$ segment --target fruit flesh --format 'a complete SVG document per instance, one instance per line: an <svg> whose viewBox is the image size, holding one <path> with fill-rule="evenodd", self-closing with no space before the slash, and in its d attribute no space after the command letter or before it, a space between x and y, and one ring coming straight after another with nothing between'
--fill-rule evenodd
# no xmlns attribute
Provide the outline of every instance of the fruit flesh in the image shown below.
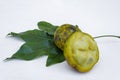
<svg viewBox="0 0 120 80"><path fill-rule="evenodd" d="M79 32L77 31L73 33L67 40L64 46L64 55L66 59L69 64L70 65L76 69L81 72L86 72L92 69L93 66L98 62L99 58L99 53L97 45L93 38L88 34L83 32Z"/></svg>
<svg viewBox="0 0 120 80"><path fill-rule="evenodd" d="M60 48L62 51L64 49L64 45L69 36L71 36L71 34L77 31L82 31L77 27L79 26L74 26L70 24L64 24L62 25L58 28L57 29L54 34L54 39L55 43L59 49Z"/></svg>

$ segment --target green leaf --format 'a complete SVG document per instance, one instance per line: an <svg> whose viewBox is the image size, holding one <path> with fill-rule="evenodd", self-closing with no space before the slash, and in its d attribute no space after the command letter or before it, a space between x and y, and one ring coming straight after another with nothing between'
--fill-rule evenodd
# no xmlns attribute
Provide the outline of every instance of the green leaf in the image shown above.
<svg viewBox="0 0 120 80"><path fill-rule="evenodd" d="M52 54L48 56L46 66L50 66L54 64L60 63L64 61L65 61L65 59L63 53L58 53L56 54Z"/></svg>
<svg viewBox="0 0 120 80"><path fill-rule="evenodd" d="M32 60L36 58L40 57L44 55L48 55L48 60L47 58L46 66L48 66L59 63L65 61L64 54L63 56L63 51L62 51L58 48L57 47L54 42L54 31L56 30L57 26L53 26L53 25L47 22L43 21L41 22L39 22L38 25L40 29L41 30L34 29L36 30L29 30L24 32L18 33L12 32L7 35L9 35L13 37L19 38L25 41L25 43L21 46L19 50L9 58L5 59L7 60L14 59L29 60Z"/></svg>
<svg viewBox="0 0 120 80"><path fill-rule="evenodd" d="M13 54L11 58L8 59L19 59L26 60L30 60L34 59L43 55L47 55L48 54L51 47L50 42L48 41L53 40L53 36L49 36L48 34L43 31L38 30L34 29L36 30L29 30L24 32L18 33L16 33L12 32L7 35L10 35L14 37L18 37L24 40L26 43L22 45L20 49L14 54Z"/></svg>
<svg viewBox="0 0 120 80"><path fill-rule="evenodd" d="M37 23L39 24L38 25L39 29L44 31L51 35L54 35L54 33L58 26L55 26L45 21L41 21Z"/></svg>
<svg viewBox="0 0 120 80"><path fill-rule="evenodd" d="M58 48L57 47L53 42L51 42L52 46L52 49L51 49L47 59L46 66L49 66L55 64L60 63L66 60L65 59L65 58L63 54L63 51L62 51Z"/></svg>
<svg viewBox="0 0 120 80"><path fill-rule="evenodd" d="M7 35L10 35L11 36L20 38L27 42L38 42L42 40L46 40L44 39L50 40L51 38L52 37L48 37L47 35L48 34L43 31L41 31L36 29L34 30L29 30L24 32L18 33L12 32Z"/></svg>
<svg viewBox="0 0 120 80"><path fill-rule="evenodd" d="M41 40L43 41L35 42L27 42L21 46L19 50L14 54L13 54L11 58L6 58L9 59L18 59L27 60L31 60L39 57L44 55L48 55L50 50L51 50L50 47L50 45L48 41L46 40Z"/></svg>

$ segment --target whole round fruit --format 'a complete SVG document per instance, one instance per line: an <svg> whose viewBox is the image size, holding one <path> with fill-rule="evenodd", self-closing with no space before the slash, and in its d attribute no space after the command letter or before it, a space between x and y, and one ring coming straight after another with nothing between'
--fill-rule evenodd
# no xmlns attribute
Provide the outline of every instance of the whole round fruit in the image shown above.
<svg viewBox="0 0 120 80"><path fill-rule="evenodd" d="M72 35L73 33L77 31L82 31L77 27L79 26L74 26L70 24L64 24L62 25L56 29L55 33L54 34L54 41L58 48L60 48L62 51L64 49L64 45L68 37Z"/></svg>
<svg viewBox="0 0 120 80"><path fill-rule="evenodd" d="M75 32L67 39L65 44L64 47L64 55L66 59L70 66L71 66L81 72L87 72L92 69L94 65L98 62L99 58L99 54L98 47L95 41L89 34L83 32L79 32L77 31Z"/></svg>

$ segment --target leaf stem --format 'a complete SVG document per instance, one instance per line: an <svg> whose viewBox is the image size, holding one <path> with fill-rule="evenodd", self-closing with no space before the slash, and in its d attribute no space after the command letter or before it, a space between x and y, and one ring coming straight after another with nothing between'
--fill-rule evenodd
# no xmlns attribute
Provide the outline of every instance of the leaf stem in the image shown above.
<svg viewBox="0 0 120 80"><path fill-rule="evenodd" d="M120 36L112 35L103 35L99 36L93 37L94 39L98 38L107 37L113 37L120 38Z"/></svg>

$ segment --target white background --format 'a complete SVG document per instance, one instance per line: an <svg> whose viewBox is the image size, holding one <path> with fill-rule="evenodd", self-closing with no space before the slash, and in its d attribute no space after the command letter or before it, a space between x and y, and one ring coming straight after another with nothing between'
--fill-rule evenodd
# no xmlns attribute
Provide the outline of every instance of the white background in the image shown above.
<svg viewBox="0 0 120 80"><path fill-rule="evenodd" d="M120 39L114 38L107 38L95 39L98 44L99 49L100 53L100 59L99 61L91 71L86 73L81 73L77 72L70 67L68 65L66 62L49 67L45 67L45 65L47 57L41 57L41 58L30 61L15 60L7 62L2 61L6 58L9 57L19 49L19 47L24 43L18 40L6 37L6 35L10 32L22 32L28 30L37 28L37 22L42 21L47 21L55 25L60 25L65 23L69 23L75 25L77 24L82 30L83 31L88 33L92 35L92 36L96 36L105 34L109 34L120 35L120 0L0 0L0 80L120 80Z"/></svg>

